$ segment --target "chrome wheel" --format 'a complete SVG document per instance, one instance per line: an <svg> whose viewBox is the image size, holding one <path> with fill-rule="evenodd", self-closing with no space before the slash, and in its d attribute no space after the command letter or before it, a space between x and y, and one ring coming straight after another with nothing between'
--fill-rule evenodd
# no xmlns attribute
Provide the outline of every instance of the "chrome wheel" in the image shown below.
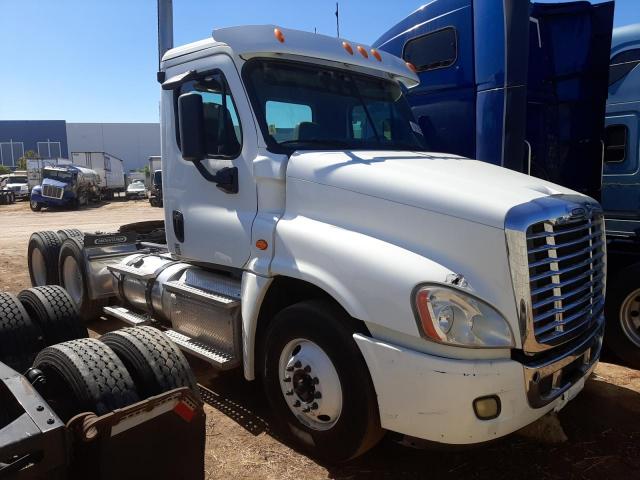
<svg viewBox="0 0 640 480"><path fill-rule="evenodd" d="M320 431L327 430L334 426L338 420L342 411L343 401L341 384L336 369L328 355L315 343L309 340L298 338L287 343L281 353L279 361L280 386L286 402L291 411L301 423L312 429Z"/></svg>
<svg viewBox="0 0 640 480"><path fill-rule="evenodd" d="M620 324L625 335L635 346L640 348L640 289L636 289L629 294L624 300L620 309Z"/></svg>
<svg viewBox="0 0 640 480"><path fill-rule="evenodd" d="M74 302L77 306L80 306L82 302L84 290L82 274L76 260L71 256L67 256L64 260L62 267L62 284L71 297Z"/></svg>
<svg viewBox="0 0 640 480"><path fill-rule="evenodd" d="M47 270L45 260L43 254L39 248L33 248L31 255L31 265L34 281L35 279L36 286L43 286L47 284Z"/></svg>

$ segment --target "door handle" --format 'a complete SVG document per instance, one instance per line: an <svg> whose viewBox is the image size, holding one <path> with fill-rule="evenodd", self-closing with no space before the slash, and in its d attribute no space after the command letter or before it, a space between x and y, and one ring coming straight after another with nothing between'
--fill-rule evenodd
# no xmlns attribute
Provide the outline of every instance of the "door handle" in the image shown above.
<svg viewBox="0 0 640 480"><path fill-rule="evenodd" d="M216 184L219 189L229 194L235 194L239 192L238 179L238 171L237 167L225 167L218 170L213 175L201 162L201 160L195 160L193 163L200 174L208 181Z"/></svg>

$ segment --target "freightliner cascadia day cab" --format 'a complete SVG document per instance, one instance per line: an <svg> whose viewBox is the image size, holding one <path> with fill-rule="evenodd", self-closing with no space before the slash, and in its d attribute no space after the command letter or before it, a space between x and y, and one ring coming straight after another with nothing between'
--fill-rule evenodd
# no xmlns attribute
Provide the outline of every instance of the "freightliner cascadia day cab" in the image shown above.
<svg viewBox="0 0 640 480"><path fill-rule="evenodd" d="M200 357L218 369L242 368L247 381L261 378L276 420L313 454L329 460L344 460L361 454L376 443L385 430L444 444L474 444L504 436L563 406L578 393L598 360L602 338L605 267L604 227L600 205L588 196L549 182L476 160L428 151L402 90L418 85L418 77L400 58L359 43L266 25L219 29L208 39L170 50L164 55L158 77L161 83L162 166L167 247L129 240L125 234L86 236L83 245L73 238L65 240L59 251L60 281L84 313L108 303L103 311L131 324L150 323L160 328L184 350Z"/></svg>
<svg viewBox="0 0 640 480"><path fill-rule="evenodd" d="M606 217L606 228L609 241L608 249L612 252L609 263L610 279L610 295L607 300L607 315L612 324L607 333L607 339L615 342L615 351L626 359L636 368L640 368L640 145L640 23L615 29L612 38L611 61L607 106L605 140L606 145L604 169L602 203Z"/></svg>
<svg viewBox="0 0 640 480"><path fill-rule="evenodd" d="M380 37L373 45L414 63L421 83L406 95L430 149L479 159L554 182L602 200L607 221L609 292L606 303L608 330L605 343L613 353L635 368L640 368L640 302L632 300L640 297L640 245L635 234L639 204L637 198L638 150L637 135L638 70L633 69L638 60L637 26L618 29L610 52L614 2L595 3L577 2L534 4L512 0L436 0L421 7ZM610 78L606 135L604 129L610 54L613 65Z"/></svg>

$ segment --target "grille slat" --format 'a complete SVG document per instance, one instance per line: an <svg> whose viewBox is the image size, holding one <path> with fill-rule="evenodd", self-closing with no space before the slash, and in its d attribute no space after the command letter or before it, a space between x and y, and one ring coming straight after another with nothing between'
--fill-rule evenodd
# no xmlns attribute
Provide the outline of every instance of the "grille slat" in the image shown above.
<svg viewBox="0 0 640 480"><path fill-rule="evenodd" d="M585 254L602 247L602 242L600 241L591 246L570 254L559 257L552 258L548 258L535 262L529 264L530 267L536 267L553 263L557 263L572 259ZM560 246L554 246L553 250L563 249L564 245Z"/></svg>
<svg viewBox="0 0 640 480"><path fill-rule="evenodd" d="M551 270L547 272L536 275L530 277L530 281L533 282L546 279L554 276L569 273L578 269L586 266L592 263L596 260L601 259L604 255L603 251L597 254L576 264L570 266L563 269L555 270ZM557 259L556 261L552 263L557 263Z"/></svg>
<svg viewBox="0 0 640 480"><path fill-rule="evenodd" d="M553 219L531 225L526 231L529 277L533 323L531 327L537 343L553 345L569 340L590 327L602 310L604 302L604 278L605 247L602 228L602 216L600 212L587 214L586 218L566 220L561 223Z"/></svg>

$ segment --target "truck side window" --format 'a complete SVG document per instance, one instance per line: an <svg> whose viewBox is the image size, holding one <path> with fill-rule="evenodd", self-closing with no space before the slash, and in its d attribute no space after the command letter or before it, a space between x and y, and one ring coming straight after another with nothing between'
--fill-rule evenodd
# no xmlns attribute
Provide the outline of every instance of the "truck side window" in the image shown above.
<svg viewBox="0 0 640 480"><path fill-rule="evenodd" d="M311 106L304 104L267 100L265 111L269 134L278 142L293 140L297 140L299 136L300 125L304 123L313 123L313 118Z"/></svg>
<svg viewBox="0 0 640 480"><path fill-rule="evenodd" d="M208 157L236 157L240 154L242 146L242 131L236 108L226 80L221 72L216 72L195 80L185 82L180 88L175 90L175 99L174 108L176 125L179 121L177 103L179 97L186 93L195 92L202 96L205 131L207 136L211 141L206 143ZM179 125L176 131L177 144L180 148Z"/></svg>
<svg viewBox="0 0 640 480"><path fill-rule="evenodd" d="M609 75L609 85L612 85L624 77L640 64L640 48L633 49L624 51L617 54L611 59Z"/></svg>
<svg viewBox="0 0 640 480"><path fill-rule="evenodd" d="M605 162L612 163L619 163L624 162L626 155L626 147L628 135L628 128L624 125L611 125L606 127L605 132Z"/></svg>
<svg viewBox="0 0 640 480"><path fill-rule="evenodd" d="M457 37L455 29L451 27L447 27L409 40L405 45L403 51L403 59L413 64L418 71L424 71L447 67L455 63L457 56Z"/></svg>

